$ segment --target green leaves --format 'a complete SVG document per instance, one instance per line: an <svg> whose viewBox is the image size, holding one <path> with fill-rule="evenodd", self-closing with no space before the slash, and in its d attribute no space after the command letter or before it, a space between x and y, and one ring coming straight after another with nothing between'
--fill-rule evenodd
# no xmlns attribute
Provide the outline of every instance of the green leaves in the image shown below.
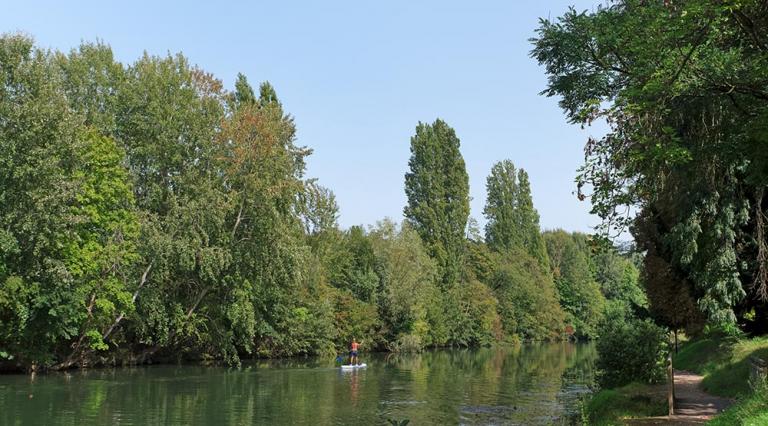
<svg viewBox="0 0 768 426"><path fill-rule="evenodd" d="M657 383L663 381L665 376L665 359L669 352L668 343L668 331L648 319L642 320L631 318L614 318L601 324L600 333L601 337L597 343L598 358L597 367L599 371L598 382L604 388L620 387L633 381L639 381L645 383Z"/></svg>
<svg viewBox="0 0 768 426"><path fill-rule="evenodd" d="M522 169L516 172L514 165L509 159L494 164L486 184L487 192L486 205L484 209L484 214L488 220L486 227L486 241L492 249L503 252L516 248L522 248L539 260L543 267L547 268L549 262L539 226L539 216L533 205L528 174Z"/></svg>
<svg viewBox="0 0 768 426"><path fill-rule="evenodd" d="M561 307L560 298L549 270L542 266L539 261L520 248L514 248L510 250L492 255L491 273L486 282L493 290L499 302L499 315L508 338L519 338L529 340L539 340L556 339L560 337L564 324L564 312Z"/></svg>
<svg viewBox="0 0 768 426"><path fill-rule="evenodd" d="M411 157L409 161L409 171L405 176L405 191L409 202L404 210L405 216L423 239L432 257L436 259L440 266L443 285L451 286L457 281L463 253L464 235L469 215L469 188L468 177L463 158L459 150L460 142L453 129L439 118L432 124L418 123L416 133L411 139Z"/></svg>
<svg viewBox="0 0 768 426"><path fill-rule="evenodd" d="M244 75L238 80L235 106L217 79L190 65L182 55L155 57L146 55L127 67L115 61L108 45L84 44L67 55L35 50L32 41L20 36L0 36L0 230L0 326L0 348L19 357L22 363L66 367L88 363L92 353L119 345L128 351L141 349L143 358L163 349L197 352L235 362L239 351L249 352L260 343L259 329L289 335L280 312L303 312L298 297L303 271L303 247L298 202L304 192L304 158L310 151L294 145L295 127L280 105L273 87L264 83L257 100ZM284 353L315 350L301 342ZM314 207L318 212L333 204L318 201ZM328 227L328 220L320 219L317 227Z"/></svg>
<svg viewBox="0 0 768 426"><path fill-rule="evenodd" d="M429 314L430 305L440 305L436 284L438 276L437 266L434 260L430 258L417 232L406 223L398 227L392 222L385 220L371 231L371 243L376 256L381 283L381 294L378 300L382 319L388 332L386 338L391 342L403 336L413 336L420 346L443 343L434 333L436 326Z"/></svg>
<svg viewBox="0 0 768 426"><path fill-rule="evenodd" d="M605 307L605 299L591 269L592 254L586 240L586 236L582 234L569 234L561 230L545 232L544 237L549 255L553 277L563 309L568 315L567 321L575 328L577 335L593 338L598 336L596 328L602 318Z"/></svg>
<svg viewBox="0 0 768 426"><path fill-rule="evenodd" d="M101 333L96 330L90 330L84 333L85 337L88 339L90 348L96 350L101 350L101 351L109 349L109 347L102 339Z"/></svg>
<svg viewBox="0 0 768 426"><path fill-rule="evenodd" d="M602 233L613 234L632 226L635 238L650 255L665 260L681 284L655 273L649 275L665 285L682 287L676 290L650 285L665 294L687 294L687 282L692 283L699 309L712 321L733 323L740 312L748 312L759 290L768 287L761 270L764 236L757 237L757 218L765 214L766 205L755 196L757 190L768 185L763 146L754 144L764 138L768 76L768 13L760 1L712 2L701 0L671 3L622 0L588 13L571 11L555 21L541 22L532 54L550 75L546 95L561 97L561 105L571 121L587 125L597 119L604 119L612 130L602 139L589 141L585 150L586 161L577 178L580 198L591 197L593 212L603 217ZM740 215L746 204L755 207L750 219ZM662 298L651 297L652 303L665 303ZM636 220L630 212L641 211ZM684 315L692 320L698 315Z"/></svg>

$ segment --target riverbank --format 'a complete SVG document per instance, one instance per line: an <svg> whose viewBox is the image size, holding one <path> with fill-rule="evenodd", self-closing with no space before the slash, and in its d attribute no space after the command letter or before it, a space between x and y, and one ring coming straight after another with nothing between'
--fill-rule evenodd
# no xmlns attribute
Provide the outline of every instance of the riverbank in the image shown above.
<svg viewBox="0 0 768 426"><path fill-rule="evenodd" d="M696 387L712 396L736 399L735 404L710 421L712 425L753 425L768 424L768 394L764 385L756 387L750 383L750 357L768 359L768 337L745 339L722 337L708 337L684 343L674 358L675 369L691 371L704 377ZM601 425L609 425L620 424L628 419L643 418L667 415L666 390L665 385L651 385L634 383L617 389L605 389L596 393L585 405L585 414L590 424Z"/></svg>

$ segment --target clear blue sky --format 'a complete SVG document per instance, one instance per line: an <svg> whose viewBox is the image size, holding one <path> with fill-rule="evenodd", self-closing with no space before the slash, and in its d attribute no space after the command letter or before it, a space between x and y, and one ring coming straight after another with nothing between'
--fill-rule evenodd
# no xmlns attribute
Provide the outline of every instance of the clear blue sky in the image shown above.
<svg viewBox="0 0 768 426"><path fill-rule="evenodd" d="M286 108L297 120L299 144L314 148L307 173L335 192L341 208L341 225L371 224L387 216L400 220L405 202L403 183L409 156L409 140L417 122L441 118L457 129L470 178L472 216L483 224L482 211L485 198L485 179L495 161L507 158L530 173L534 200L544 229L560 227L569 230L589 231L598 221L588 214L589 204L575 199L574 173L583 160L582 148L588 136L600 130L568 125L555 100L537 95L547 83L543 71L529 56L530 42L540 17L557 17L573 4L580 10L593 8L597 1L558 0L532 1L359 1L251 2L247 5L229 2L65 1L6 1L0 13L0 32L22 31L33 36L40 46L69 51L83 40L104 39L123 63L132 62L145 51L157 55L181 51L194 63L217 76L231 89L237 72L245 73L253 84L269 79Z"/></svg>

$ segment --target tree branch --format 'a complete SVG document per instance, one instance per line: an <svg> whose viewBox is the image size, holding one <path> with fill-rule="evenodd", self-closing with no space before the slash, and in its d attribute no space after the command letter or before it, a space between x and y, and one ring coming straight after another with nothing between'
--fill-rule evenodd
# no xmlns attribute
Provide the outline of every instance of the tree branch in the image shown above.
<svg viewBox="0 0 768 426"><path fill-rule="evenodd" d="M147 281L148 275L153 265L154 264L150 263L143 273L139 284L137 288L134 292L132 296L132 304L134 304L137 299L139 293ZM103 333L102 338L105 341L113 331L124 318L125 316L124 312L121 312L112 325Z"/></svg>
<svg viewBox="0 0 768 426"><path fill-rule="evenodd" d="M703 41L709 30L709 26L712 22L711 18L702 30L696 40L694 44L687 53L679 67L673 76L667 84L667 87L669 87L677 81L682 72L688 64L693 54Z"/></svg>
<svg viewBox="0 0 768 426"><path fill-rule="evenodd" d="M757 257L757 269L752 286L756 293L756 297L761 301L768 301L768 248L766 247L765 224L765 215L762 210L762 205L764 194L764 188L761 187L755 190L755 216L756 238L758 250Z"/></svg>
<svg viewBox="0 0 768 426"><path fill-rule="evenodd" d="M768 50L765 44L761 42L757 29L753 21L745 14L739 10L732 10L732 14L734 17L737 23L748 36L752 38L756 45L758 49L765 51Z"/></svg>
<svg viewBox="0 0 768 426"><path fill-rule="evenodd" d="M236 233L236 231L240 224L242 219L242 214L244 207L244 202L245 204L244 200L241 204L236 220L231 233L231 238L233 241Z"/></svg>

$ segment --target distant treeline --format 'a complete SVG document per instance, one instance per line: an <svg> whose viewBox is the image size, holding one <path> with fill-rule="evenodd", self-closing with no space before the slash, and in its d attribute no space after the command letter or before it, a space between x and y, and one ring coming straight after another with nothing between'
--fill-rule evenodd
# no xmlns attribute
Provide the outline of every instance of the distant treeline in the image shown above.
<svg viewBox="0 0 768 426"><path fill-rule="evenodd" d="M369 350L412 351L427 347L486 345L496 342L563 338L568 324L580 338L596 337L596 325L607 309L630 310L645 304L633 255L597 245L587 235L557 231L541 233L526 172L506 160L495 164L488 178L485 233L469 217L468 177L455 132L443 121L417 125L405 185L408 202L401 225L386 219L369 228L339 229L334 194L303 174L310 149L295 144L295 125L268 82L255 91L241 74L233 91L179 54L161 57L146 55L127 66L116 61L108 45L87 43L68 53L38 49L26 35L0 36L0 367L27 370L182 359L239 363L240 358L336 353L356 337Z"/></svg>

